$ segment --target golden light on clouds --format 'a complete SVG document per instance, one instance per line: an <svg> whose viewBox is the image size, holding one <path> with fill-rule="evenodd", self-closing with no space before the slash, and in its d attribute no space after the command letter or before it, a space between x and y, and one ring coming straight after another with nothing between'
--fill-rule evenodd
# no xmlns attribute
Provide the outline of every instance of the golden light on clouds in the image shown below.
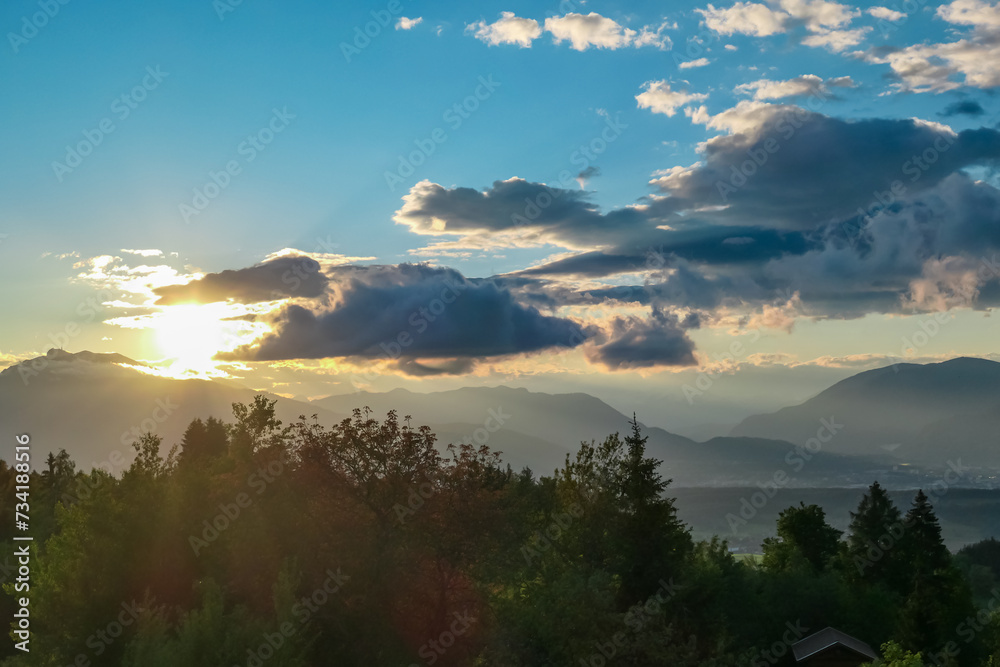
<svg viewBox="0 0 1000 667"><path fill-rule="evenodd" d="M218 353L232 350L241 345L249 343L269 330L268 325L245 318L260 309L238 304L214 303L201 305L183 305L159 307L157 312L130 317L115 318L107 323L125 328L146 329L152 334L157 349L164 357L163 374L175 377L216 377L228 375L219 367L223 364L214 358Z"/></svg>

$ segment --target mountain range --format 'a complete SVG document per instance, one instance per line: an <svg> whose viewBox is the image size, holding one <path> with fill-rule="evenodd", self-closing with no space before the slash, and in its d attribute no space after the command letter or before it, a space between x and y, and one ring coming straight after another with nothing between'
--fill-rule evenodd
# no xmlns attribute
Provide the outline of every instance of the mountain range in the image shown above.
<svg viewBox="0 0 1000 667"><path fill-rule="evenodd" d="M1000 470L996 405L1000 405L1000 364L979 359L957 359L940 364L902 365L861 373L838 383L801 405L746 419L728 436L698 442L657 427L645 427L648 454L663 461L662 473L680 487L777 485L838 487L866 485L876 477L885 484L910 489L945 467L949 458L961 457L964 464ZM127 464L132 455L131 442L144 430L161 435L167 448L177 443L190 420L214 416L230 421L232 402L249 402L257 392L230 380L171 379L144 372L142 364L121 355L55 351L0 372L0 419L11 431L30 433L39 466L45 453L65 448L81 468ZM537 474L551 474L582 441L601 440L613 432L627 433L630 418L587 393L549 394L499 385L420 394L402 389L381 393L354 392L306 402L277 396L277 416L286 424L314 414L327 426L350 416L355 408L369 407L378 418L395 409L400 417L411 416L415 425L430 425L443 449L450 443L487 444L515 469L529 467Z"/></svg>
<svg viewBox="0 0 1000 667"><path fill-rule="evenodd" d="M748 417L730 432L734 436L780 439L798 443L814 435L821 419L834 417L845 426L827 449L841 454L863 456L885 454L902 463L943 468L949 459L961 457L966 466L1000 469L1000 363L984 359L962 357L931 364L899 364L859 373L837 383L801 404L784 408L774 413Z"/></svg>

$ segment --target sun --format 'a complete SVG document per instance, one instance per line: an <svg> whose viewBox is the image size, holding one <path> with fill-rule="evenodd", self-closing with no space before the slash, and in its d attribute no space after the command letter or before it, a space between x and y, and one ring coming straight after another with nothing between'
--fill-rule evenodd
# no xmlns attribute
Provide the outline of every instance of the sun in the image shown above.
<svg viewBox="0 0 1000 667"><path fill-rule="evenodd" d="M155 318L152 327L158 349L169 359L171 372L191 374L202 374L211 375L217 372L218 362L212 358L221 351L228 351L254 338L252 334L248 335L249 322L233 319L234 309L226 304L219 304L166 306Z"/></svg>

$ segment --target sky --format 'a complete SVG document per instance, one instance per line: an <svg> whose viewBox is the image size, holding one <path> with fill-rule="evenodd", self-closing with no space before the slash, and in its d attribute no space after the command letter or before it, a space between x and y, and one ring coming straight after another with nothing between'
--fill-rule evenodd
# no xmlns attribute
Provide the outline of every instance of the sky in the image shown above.
<svg viewBox="0 0 1000 667"><path fill-rule="evenodd" d="M7 366L56 348L120 353L174 377L221 377L296 398L401 387L419 391L502 384L552 392L585 391L676 432L715 434L748 414L800 401L854 372L903 361L928 362L964 355L993 358L1000 329L991 314L1000 299L1000 104L1000 4L973 0L856 5L820 0L704 3L598 2L409 3L401 0L331 5L228 0L101 4L39 0L2 7L0 163L0 362Z"/></svg>

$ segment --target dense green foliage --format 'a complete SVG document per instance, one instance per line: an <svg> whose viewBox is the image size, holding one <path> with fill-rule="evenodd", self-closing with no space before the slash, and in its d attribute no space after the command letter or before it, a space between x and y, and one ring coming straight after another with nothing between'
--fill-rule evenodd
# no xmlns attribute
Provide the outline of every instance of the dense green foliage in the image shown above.
<svg viewBox="0 0 1000 667"><path fill-rule="evenodd" d="M286 427L274 417L274 403L259 395L251 405L234 404L234 422L194 420L183 435L182 450L163 453L159 437L148 434L135 443L137 458L119 479L103 471L80 472L64 452L49 457L45 471L32 474L32 525L36 538L30 595L33 636L30 655L7 649L4 666L127 665L131 666L484 665L526 666L631 665L721 666L791 664L790 643L830 625L885 650L883 665L1000 665L1000 600L995 542L971 547L954 559L944 547L934 510L922 492L904 516L876 483L868 490L843 538L816 504L783 510L761 561L736 560L721 540L695 543L677 515L658 461L647 457L640 428L582 445L551 477L513 471L486 447L439 446L433 433L391 413L382 421L364 410L328 429L309 419ZM11 554L13 470L0 461L0 537ZM13 610L11 575L7 572L2 612Z"/></svg>

